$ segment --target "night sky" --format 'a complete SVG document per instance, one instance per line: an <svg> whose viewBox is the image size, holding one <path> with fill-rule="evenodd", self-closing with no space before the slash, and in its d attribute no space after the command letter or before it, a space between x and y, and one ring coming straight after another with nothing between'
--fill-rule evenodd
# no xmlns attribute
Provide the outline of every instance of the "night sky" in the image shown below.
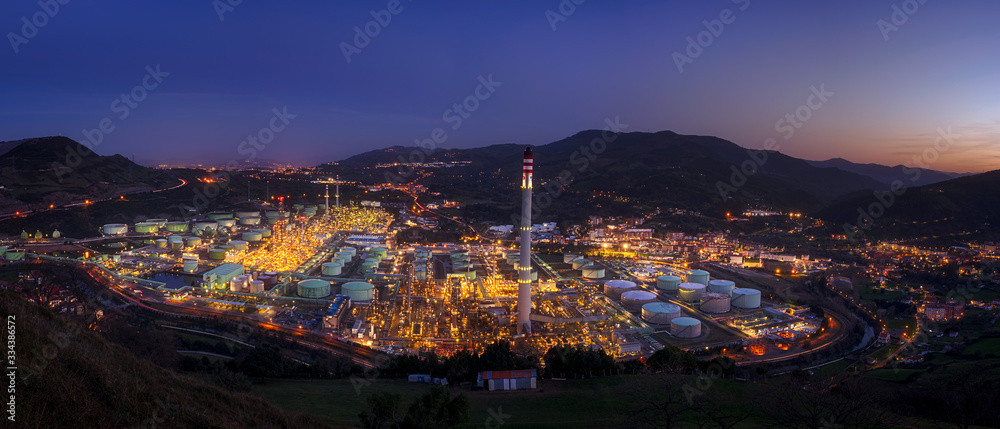
<svg viewBox="0 0 1000 429"><path fill-rule="evenodd" d="M777 138L781 152L807 159L846 158L856 162L907 163L934 144L938 130L950 127L956 138L930 169L978 172L1000 168L1000 1L375 1L229 0L111 1L71 0L51 16L37 0L4 0L0 5L0 27L7 42L0 48L0 141L61 134L83 142L105 117L114 130L104 136L96 152L133 154L143 162L217 162L248 157L239 144L274 123L278 131L267 145L258 145L257 158L313 165L396 144L410 146L439 127L447 131L445 147L477 147L497 143L546 144L585 129L604 128L606 118L620 118L630 132L670 130L685 134L715 135L748 147L762 147L766 138ZM346 43L355 44L355 26L378 34L345 59ZM797 110L808 119L792 132L777 122ZM457 123L453 105L467 101L477 108ZM119 100L124 92L146 97L140 102ZM820 103L812 88L833 94ZM482 79L500 83L491 89L478 88ZM274 109L295 115L274 121ZM387 25L376 24L372 10L383 19L391 15ZM169 74L147 78L147 67ZM20 18L44 24L33 31ZM133 91L144 79L151 88ZM690 48L688 38L707 46Z"/></svg>

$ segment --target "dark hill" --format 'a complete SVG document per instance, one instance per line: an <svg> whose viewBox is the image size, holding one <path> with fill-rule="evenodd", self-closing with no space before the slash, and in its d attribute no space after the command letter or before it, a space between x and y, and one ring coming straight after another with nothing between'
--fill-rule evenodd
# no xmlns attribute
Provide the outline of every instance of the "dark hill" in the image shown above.
<svg viewBox="0 0 1000 429"><path fill-rule="evenodd" d="M121 155L103 156L90 151L87 147L65 137L45 137L14 142L0 143L0 148L8 149L0 157L0 183L4 188L0 194L3 198L0 206L25 205L19 209L36 208L53 204L58 205L89 199L101 199L121 194L167 187L177 183L176 179L161 171L137 165ZM4 207L0 207L0 212L7 212Z"/></svg>
<svg viewBox="0 0 1000 429"><path fill-rule="evenodd" d="M257 396L229 392L190 377L182 376L144 360L139 360L123 347L110 343L87 328L66 321L43 308L7 291L0 291L0 304L3 314L15 316L18 377L16 396L16 425L9 426L44 428L114 428L137 427L178 428L277 428L328 427L317 419L290 415Z"/></svg>
<svg viewBox="0 0 1000 429"><path fill-rule="evenodd" d="M863 164L855 163L842 158L835 158L825 161L805 161L811 165L823 168L831 167L858 174L870 177L885 185L889 185L895 180L907 179L912 174L907 174L908 170L904 165L897 165L891 167L873 163ZM913 182L913 186L922 186L940 182L963 176L963 174L944 172L920 168L916 168L921 172L919 179Z"/></svg>
<svg viewBox="0 0 1000 429"><path fill-rule="evenodd" d="M745 183L729 194L731 201L723 201L720 185L732 185L733 170L751 158L748 152L734 143L715 137L682 135L671 132L607 134L609 142L604 143L604 131L588 130L555 142L535 147L535 188L555 190L554 181L562 175L573 179L551 206L554 211L578 211L582 206L629 210L639 207L677 207L703 211L718 211L754 206L765 206L798 211L815 211L849 193L878 188L880 183L871 178L834 168L818 168L802 160L771 151L757 174L751 175ZM447 193L448 198L513 203L519 181L522 145L505 144L471 149L438 149L425 156L418 147L394 147L351 157L330 168L360 168L379 163L415 161L470 161L466 166L438 170L421 184L438 186L434 190Z"/></svg>
<svg viewBox="0 0 1000 429"><path fill-rule="evenodd" d="M891 238L961 237L968 235L976 237L995 239L1000 237L996 230L996 225L1000 224L1000 194L995 190L1000 189L1000 169L980 174L958 178L930 185L906 188L900 195L894 195L891 204L884 204L871 193L859 195L830 206L818 213L820 217L834 224L838 231L843 231L843 224L858 225L859 207L870 215L877 213L881 207L885 207L882 216L874 216L873 226L869 228L868 235L873 238ZM903 180L904 184L914 183L910 180ZM883 196L884 200L889 201L888 197Z"/></svg>

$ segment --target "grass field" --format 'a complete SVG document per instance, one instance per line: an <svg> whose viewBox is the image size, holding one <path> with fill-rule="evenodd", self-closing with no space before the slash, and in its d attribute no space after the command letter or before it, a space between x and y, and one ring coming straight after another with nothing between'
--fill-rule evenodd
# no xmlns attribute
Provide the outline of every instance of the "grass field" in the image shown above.
<svg viewBox="0 0 1000 429"><path fill-rule="evenodd" d="M900 345L896 344L891 344L884 346L869 355L877 361L884 359L894 352L899 349Z"/></svg>
<svg viewBox="0 0 1000 429"><path fill-rule="evenodd" d="M816 379L824 380L837 375L841 373L853 364L854 362L846 360L840 360L840 361L818 368L812 370Z"/></svg>
<svg viewBox="0 0 1000 429"><path fill-rule="evenodd" d="M885 381L901 382L907 379L913 374L922 372L922 370L893 368L886 369L882 369L866 372L864 376Z"/></svg>
<svg viewBox="0 0 1000 429"><path fill-rule="evenodd" d="M966 355L971 355L975 354L977 350L981 350L985 354L992 354L1000 356L1000 338L986 338L980 340L966 348L963 354Z"/></svg>
<svg viewBox="0 0 1000 429"><path fill-rule="evenodd" d="M471 391L467 388L456 388L452 391L463 391L470 401L470 421L467 427L484 427L491 416L501 414L509 416L503 427L556 428L568 427L583 428L620 427L629 421L630 412L638 401L656 392L663 392L669 389L682 389L685 382L694 385L694 377L666 376L616 376L564 381L538 380L538 391L500 392ZM400 380L385 380L359 381L357 391L350 380L269 380L266 384L254 386L254 393L291 412L314 414L335 425L356 426L359 421L357 416L366 406L365 397L371 393L385 391L399 393L409 400L426 392L431 386L420 383L410 383ZM745 384L716 380L711 389L723 389L728 394L741 395L749 386Z"/></svg>
<svg viewBox="0 0 1000 429"><path fill-rule="evenodd" d="M915 325L915 318L911 317L902 317L898 318L888 318L885 323L887 329L905 329L912 328L917 325Z"/></svg>

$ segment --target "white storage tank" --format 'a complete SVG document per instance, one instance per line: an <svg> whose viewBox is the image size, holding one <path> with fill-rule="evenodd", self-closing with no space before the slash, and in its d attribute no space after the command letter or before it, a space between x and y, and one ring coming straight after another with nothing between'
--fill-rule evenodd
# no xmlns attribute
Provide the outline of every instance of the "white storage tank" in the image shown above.
<svg viewBox="0 0 1000 429"><path fill-rule="evenodd" d="M226 257L227 249L219 247L220 248L213 248L209 249L208 256L210 260L224 260Z"/></svg>
<svg viewBox="0 0 1000 429"><path fill-rule="evenodd" d="M707 289L710 293L711 292L723 293L727 295L732 295L732 292L735 288L735 283L729 280L716 279L709 281Z"/></svg>
<svg viewBox="0 0 1000 429"><path fill-rule="evenodd" d="M243 232L241 236L244 241L251 242L257 242L262 241L263 237L262 233L255 231L251 231L247 232Z"/></svg>
<svg viewBox="0 0 1000 429"><path fill-rule="evenodd" d="M568 263L566 264L572 263L572 261L580 257L579 255L571 254L564 254L563 257L563 263Z"/></svg>
<svg viewBox="0 0 1000 429"><path fill-rule="evenodd" d="M330 282L325 280L315 279L307 279L299 282L297 286L297 294L302 297L307 298L321 298L330 295Z"/></svg>
<svg viewBox="0 0 1000 429"><path fill-rule="evenodd" d="M248 248L248 244L246 241L238 240L233 240L229 242L229 245L232 245L235 250L247 250Z"/></svg>
<svg viewBox="0 0 1000 429"><path fill-rule="evenodd" d="M346 251L340 251L335 253L336 258L341 258L346 262L351 262L353 257L353 253Z"/></svg>
<svg viewBox="0 0 1000 429"><path fill-rule="evenodd" d="M588 265L593 264L594 261L591 260L586 258L577 258L572 261L572 265L573 269L577 270L581 270L584 266Z"/></svg>
<svg viewBox="0 0 1000 429"><path fill-rule="evenodd" d="M724 313L730 311L730 297L728 294L719 292L707 292L703 294L702 293L700 309L708 313Z"/></svg>
<svg viewBox="0 0 1000 429"><path fill-rule="evenodd" d="M656 302L657 298L654 293L643 290L631 290L622 293L621 298L621 303L623 307L631 311L638 311L646 304Z"/></svg>
<svg viewBox="0 0 1000 429"><path fill-rule="evenodd" d="M669 324L672 320L682 316L681 309L678 305L662 302L654 302L652 303L648 303L642 306L642 318L648 322L653 324L664 325Z"/></svg>
<svg viewBox="0 0 1000 429"><path fill-rule="evenodd" d="M164 239L157 239L155 242L156 247L159 248L166 248L168 244L168 240Z"/></svg>
<svg viewBox="0 0 1000 429"><path fill-rule="evenodd" d="M243 287L242 283L239 278L234 278L230 280L230 290L234 292L241 292Z"/></svg>
<svg viewBox="0 0 1000 429"><path fill-rule="evenodd" d="M103 233L106 235L119 235L124 234L128 232L128 226L125 224L107 224L103 226Z"/></svg>
<svg viewBox="0 0 1000 429"><path fill-rule="evenodd" d="M194 227L199 230L203 231L207 229L217 230L219 226L218 222L214 221L199 221L194 223Z"/></svg>
<svg viewBox="0 0 1000 429"><path fill-rule="evenodd" d="M254 210L238 210L235 212L235 216L239 218L252 217L259 217L260 215L260 211Z"/></svg>
<svg viewBox="0 0 1000 429"><path fill-rule="evenodd" d="M636 283L625 280L610 280L604 283L604 293L610 298L614 300L620 300L623 293L637 288Z"/></svg>
<svg viewBox="0 0 1000 429"><path fill-rule="evenodd" d="M199 237L186 237L185 239L188 247L193 247L198 246L202 244L202 239Z"/></svg>
<svg viewBox="0 0 1000 429"><path fill-rule="evenodd" d="M705 271L701 270L693 270L687 275L686 282L691 283L699 283L703 285L707 285L709 281L709 273Z"/></svg>
<svg viewBox="0 0 1000 429"><path fill-rule="evenodd" d="M735 307L745 309L750 309L759 308L761 304L761 293L759 290L748 288L737 288L733 290L731 304Z"/></svg>
<svg viewBox="0 0 1000 429"><path fill-rule="evenodd" d="M699 302L703 293L705 292L706 286L699 283L683 283L679 285L679 293L678 295L681 300L688 302Z"/></svg>
<svg viewBox="0 0 1000 429"><path fill-rule="evenodd" d="M194 258L184 258L183 261L183 271L186 273L194 273L198 268L198 259Z"/></svg>
<svg viewBox="0 0 1000 429"><path fill-rule="evenodd" d="M678 338L695 338L701 335L701 322L696 319L688 317L679 317L671 320L671 333Z"/></svg>
<svg viewBox="0 0 1000 429"><path fill-rule="evenodd" d="M147 219L146 222L153 223L157 225L158 229L162 229L165 228L166 224L168 223L168 219Z"/></svg>
<svg viewBox="0 0 1000 429"><path fill-rule="evenodd" d="M250 288L249 286L250 293L258 294L264 292L265 285L265 281L261 280L254 280L250 282Z"/></svg>
<svg viewBox="0 0 1000 429"><path fill-rule="evenodd" d="M186 232L189 230L189 226L188 222L180 221L175 221L171 222L166 222L165 227L166 231L173 232Z"/></svg>
<svg viewBox="0 0 1000 429"><path fill-rule="evenodd" d="M665 275L657 278L656 283L657 289L667 291L676 291L682 282L682 278L670 275Z"/></svg>
<svg viewBox="0 0 1000 429"><path fill-rule="evenodd" d="M601 266L597 265L587 265L581 268L582 277L589 279L600 279L606 276L605 268ZM537 272L533 274L533 280L537 280Z"/></svg>
<svg viewBox="0 0 1000 429"><path fill-rule="evenodd" d="M374 287L372 284L365 282L349 282L342 285L341 294L347 295L353 301L371 301L374 297Z"/></svg>
<svg viewBox="0 0 1000 429"><path fill-rule="evenodd" d="M337 263L330 262L322 264L322 274L325 275L332 276L341 275L342 271L342 265Z"/></svg>

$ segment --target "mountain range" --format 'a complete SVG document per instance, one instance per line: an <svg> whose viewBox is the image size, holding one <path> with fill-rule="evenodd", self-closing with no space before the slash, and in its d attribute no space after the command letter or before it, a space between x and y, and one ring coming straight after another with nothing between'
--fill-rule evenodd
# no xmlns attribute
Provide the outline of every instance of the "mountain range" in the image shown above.
<svg viewBox="0 0 1000 429"><path fill-rule="evenodd" d="M900 195L867 232L918 236L912 228L896 225L896 217L912 225L947 218L951 221L939 225L942 233L956 234L981 230L1000 203L989 190L1000 184L1000 172L974 175L884 165L854 163L840 158L823 161L803 160L774 151L747 150L734 143L712 136L683 135L668 131L652 133L636 132L614 134L590 129L548 144L533 146L535 206L545 206L533 216L536 221L575 218L589 214L611 214L648 213L657 208L683 208L721 219L725 213L755 208L810 213L836 224L835 231L849 221L856 223L859 204L867 209L877 192L889 191L894 181L904 180L908 195ZM437 149L397 146L363 153L319 168L347 175L365 173L361 180L379 182L390 180L408 182L419 177L419 183L463 204L463 212L503 221L519 208L518 186L523 145L503 144L471 149ZM403 163L454 163L452 168L419 168ZM417 175L413 171L432 171L431 176ZM396 165L372 170L372 165Z"/></svg>
<svg viewBox="0 0 1000 429"><path fill-rule="evenodd" d="M935 221L935 235L982 233L1000 212L1000 194L990 191L1000 185L1000 172L967 175L923 169L855 163L839 158L823 161L802 160L776 151L748 150L718 137L677 134L671 131L615 133L598 130L587 130L551 143L534 146L535 221L582 219L588 214L621 215L649 213L658 209L678 208L695 211L717 219L749 209L764 209L813 214L840 227L865 222L864 213L873 218L875 227L864 232L896 236L914 233L912 226ZM465 216L486 220L502 221L519 212L520 165L524 145L502 144L477 148L453 149L396 146L367 152L317 167L318 171L336 172L344 178L368 184L415 181L447 199L461 202ZM61 136L0 143L0 203L44 204L53 199L94 198L130 190L151 189L178 182L167 172L140 166L119 155L101 156L89 152L86 147ZM894 181L904 181L905 189L888 204L883 202ZM880 213L874 202L884 205ZM72 153L90 154L73 158Z"/></svg>

